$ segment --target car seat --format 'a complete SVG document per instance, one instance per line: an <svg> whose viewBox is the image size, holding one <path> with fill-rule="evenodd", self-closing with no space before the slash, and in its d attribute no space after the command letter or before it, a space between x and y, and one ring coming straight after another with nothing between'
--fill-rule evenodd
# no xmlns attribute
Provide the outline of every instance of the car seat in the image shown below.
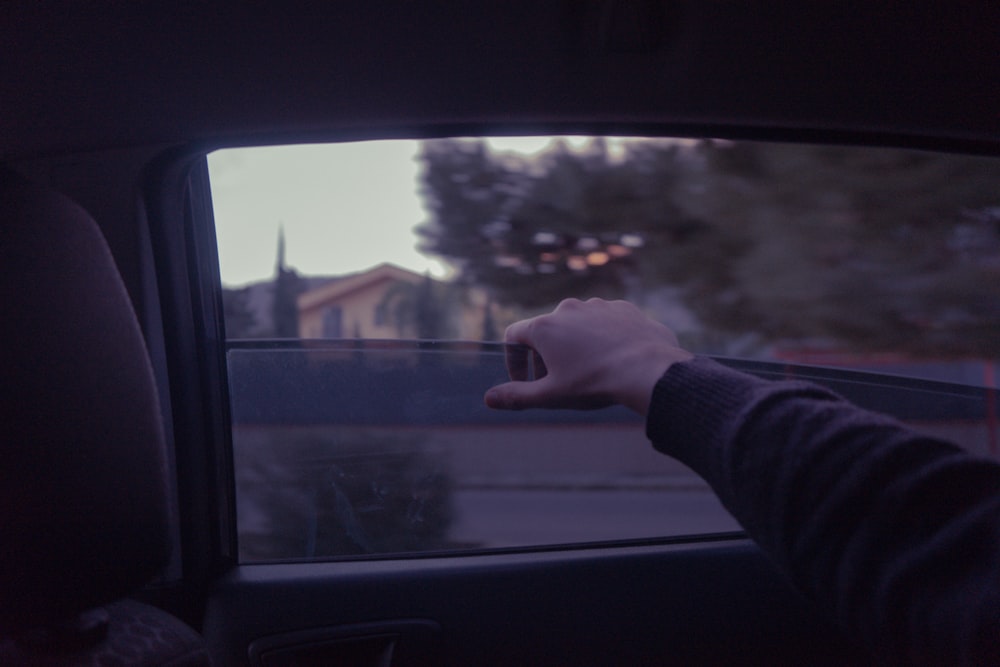
<svg viewBox="0 0 1000 667"><path fill-rule="evenodd" d="M3 370L0 411L0 665L205 665L210 663L199 636L188 626L157 608L123 597L137 590L165 567L171 551L163 426L148 356L131 303L103 236L90 216L73 201L0 167L0 304L0 366Z"/></svg>

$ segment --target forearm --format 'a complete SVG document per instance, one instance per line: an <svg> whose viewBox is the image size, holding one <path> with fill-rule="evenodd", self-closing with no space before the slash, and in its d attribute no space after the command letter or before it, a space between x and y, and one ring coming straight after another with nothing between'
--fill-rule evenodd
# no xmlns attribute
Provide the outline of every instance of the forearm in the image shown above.
<svg viewBox="0 0 1000 667"><path fill-rule="evenodd" d="M703 358L673 366L657 385L649 408L648 433L656 448L680 459L704 477L747 531L805 593L832 608L840 620L895 657L950 658L1000 642L1000 565L1000 465L972 457L952 445L917 435L892 420L862 411L823 389L806 383L767 382L728 370Z"/></svg>

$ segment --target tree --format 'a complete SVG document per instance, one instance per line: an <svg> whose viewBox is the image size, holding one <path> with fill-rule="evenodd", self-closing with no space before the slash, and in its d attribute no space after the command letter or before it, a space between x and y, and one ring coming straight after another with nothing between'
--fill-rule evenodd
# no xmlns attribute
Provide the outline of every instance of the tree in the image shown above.
<svg viewBox="0 0 1000 667"><path fill-rule="evenodd" d="M690 178L699 187L681 189L680 206L708 225L690 254L703 269L697 270L675 252L667 262L657 257L658 278L684 285L688 305L713 328L730 331L755 330L768 340L822 340L859 350L895 350L913 354L990 356L1000 352L1000 292L993 286L1000 241L1000 227L983 218L996 204L1000 170L993 160L896 150L859 150L855 148L746 143L732 144L705 142L697 148L705 168ZM956 240L974 229L977 242L960 249Z"/></svg>
<svg viewBox="0 0 1000 667"><path fill-rule="evenodd" d="M491 153L482 141L426 141L420 155L428 219L419 229L425 250L454 263L461 281L485 287L498 302L533 308L549 307L566 296L641 297L643 292L670 286L715 338L754 332L764 341L806 340L861 350L897 350L916 354L995 355L1000 353L1000 294L996 286L1000 262L1000 169L994 160L897 150L734 142L630 142L614 153L600 140L577 152L560 143L535 160Z"/></svg>
<svg viewBox="0 0 1000 667"><path fill-rule="evenodd" d="M377 307L390 314L400 337L415 337L421 340L442 340L456 337L457 330L455 320L458 306L464 301L460 286L436 281L429 274L425 274L422 280L416 284L400 281L387 290L385 296Z"/></svg>
<svg viewBox="0 0 1000 667"><path fill-rule="evenodd" d="M249 306L247 288L240 289L223 289L222 297L226 335L227 339L235 339L252 337L257 326L256 318Z"/></svg>
<svg viewBox="0 0 1000 667"><path fill-rule="evenodd" d="M487 300L483 307L483 314L481 339L484 341L493 341L500 340L500 336L493 312L493 305L492 301Z"/></svg>
<svg viewBox="0 0 1000 667"><path fill-rule="evenodd" d="M493 156L482 142L448 140L424 143L420 157L424 165L423 192L431 218L417 229L423 239L422 250L445 257L457 266L461 281L486 287L498 302L536 308L550 305L569 293L613 298L627 295L636 270L634 250L648 241L688 233L698 224L684 217L669 198L670 183L664 181L680 155L672 145L655 152L646 146L629 148L628 159L613 159L603 141L596 140L580 154L560 143L536 163L510 156Z"/></svg>
<svg viewBox="0 0 1000 667"><path fill-rule="evenodd" d="M279 228L279 232L272 307L272 318L274 329L274 336L278 338L299 338L299 315L297 299L302 290L303 286L296 271L285 266L285 241L283 228Z"/></svg>

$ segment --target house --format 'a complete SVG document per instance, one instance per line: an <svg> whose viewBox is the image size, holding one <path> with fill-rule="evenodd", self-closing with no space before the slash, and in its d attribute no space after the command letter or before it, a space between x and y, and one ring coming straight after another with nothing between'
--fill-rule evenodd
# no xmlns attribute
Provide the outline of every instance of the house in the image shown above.
<svg viewBox="0 0 1000 667"><path fill-rule="evenodd" d="M383 339L412 338L480 340L496 336L497 325L493 322L500 309L493 305L482 290L437 280L388 263L383 263L365 271L329 280L307 289L298 296L299 338L350 338ZM506 321L517 318L504 312L499 315Z"/></svg>
<svg viewBox="0 0 1000 667"><path fill-rule="evenodd" d="M388 263L383 263L368 270L335 279L301 293L298 297L299 333L301 338L398 338L406 325L393 316L393 301L404 299L426 279L421 275Z"/></svg>
<svg viewBox="0 0 1000 667"><path fill-rule="evenodd" d="M360 272L338 276L302 276L289 269L279 268L276 278L224 290L223 296L227 338L232 339L273 338L455 339L472 340L498 340L506 325L524 316L520 311L493 304L483 290L434 279L388 263L384 263ZM288 309L278 307L276 297L279 293L294 300L294 329L278 327L278 314ZM278 289L283 276L288 282L285 289Z"/></svg>

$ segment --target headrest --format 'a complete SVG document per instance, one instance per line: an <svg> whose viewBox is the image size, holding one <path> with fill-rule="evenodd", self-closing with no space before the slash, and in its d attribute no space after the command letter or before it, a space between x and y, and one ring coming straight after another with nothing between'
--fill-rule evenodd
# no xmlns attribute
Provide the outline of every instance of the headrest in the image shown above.
<svg viewBox="0 0 1000 667"><path fill-rule="evenodd" d="M3 375L0 399L0 633L58 622L135 590L165 565L170 549L162 426L148 357L134 312L103 236L87 213L68 199L0 168L0 365Z"/></svg>

